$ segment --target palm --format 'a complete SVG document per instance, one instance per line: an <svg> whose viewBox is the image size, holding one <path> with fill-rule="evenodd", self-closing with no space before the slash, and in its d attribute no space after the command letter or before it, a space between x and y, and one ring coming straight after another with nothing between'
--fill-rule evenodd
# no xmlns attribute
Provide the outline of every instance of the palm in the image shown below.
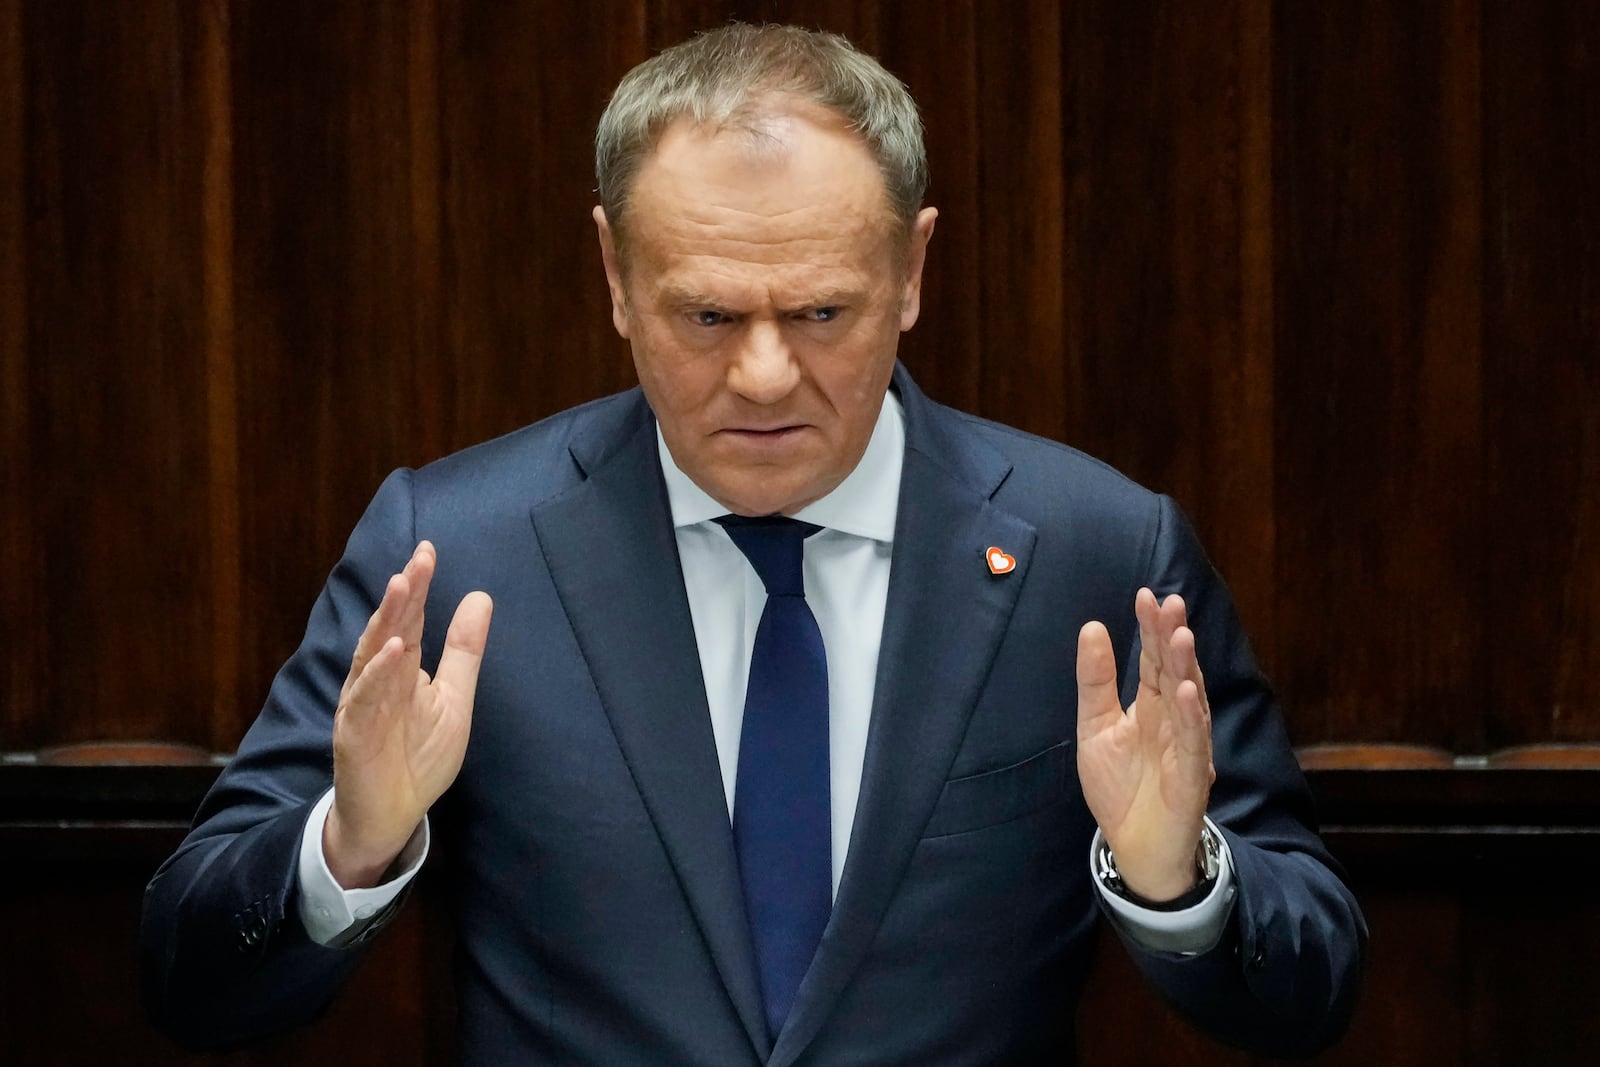
<svg viewBox="0 0 1600 1067"><path fill-rule="evenodd" d="M402 808L429 807L459 770L470 725L470 704L440 689L418 668L416 681L409 692L399 694L376 715L365 717L338 716L335 726L335 750L341 769L351 775L388 783L388 802Z"/></svg>
<svg viewBox="0 0 1600 1067"><path fill-rule="evenodd" d="M335 808L330 820L329 867L341 866L357 881L369 881L373 867L380 869L402 848L425 813L457 776L465 754L479 669L493 604L483 592L464 597L451 623L436 675L431 677L419 667L423 609L435 564L432 546L423 541L402 573L393 577L357 646L334 723Z"/></svg>
<svg viewBox="0 0 1600 1067"><path fill-rule="evenodd" d="M1110 844L1125 877L1148 884L1159 892L1192 875L1192 859L1214 773L1211 761L1209 719L1203 685L1181 598L1171 597L1159 607L1148 590L1141 590L1135 605L1141 636L1139 696L1124 714L1118 695L1114 655L1104 626L1092 622L1082 629L1078 658L1079 696L1078 760L1080 780L1087 805Z"/></svg>

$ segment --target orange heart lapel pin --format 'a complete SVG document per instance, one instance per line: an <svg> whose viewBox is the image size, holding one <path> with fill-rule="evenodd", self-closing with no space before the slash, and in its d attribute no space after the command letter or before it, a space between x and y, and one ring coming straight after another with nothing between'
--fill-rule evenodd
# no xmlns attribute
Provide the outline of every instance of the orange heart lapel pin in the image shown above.
<svg viewBox="0 0 1600 1067"><path fill-rule="evenodd" d="M1016 566L1016 559L998 547L991 546L985 550L985 558L990 571L996 575L1004 575L1014 570Z"/></svg>

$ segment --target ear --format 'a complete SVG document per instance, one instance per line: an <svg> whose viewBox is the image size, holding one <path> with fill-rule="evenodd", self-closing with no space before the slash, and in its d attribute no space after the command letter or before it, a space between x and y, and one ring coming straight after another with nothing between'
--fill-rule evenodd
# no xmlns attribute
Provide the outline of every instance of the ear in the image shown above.
<svg viewBox="0 0 1600 1067"><path fill-rule="evenodd" d="M926 250L933 233L938 211L932 207L924 207L918 214L911 229L905 264L905 275L900 307L900 328L902 332L910 330L917 320L920 312L920 294Z"/></svg>
<svg viewBox="0 0 1600 1067"><path fill-rule="evenodd" d="M622 338L629 339L630 327L622 273L612 231L603 208L597 205L593 210L592 215L597 225L603 263L612 305L614 327Z"/></svg>

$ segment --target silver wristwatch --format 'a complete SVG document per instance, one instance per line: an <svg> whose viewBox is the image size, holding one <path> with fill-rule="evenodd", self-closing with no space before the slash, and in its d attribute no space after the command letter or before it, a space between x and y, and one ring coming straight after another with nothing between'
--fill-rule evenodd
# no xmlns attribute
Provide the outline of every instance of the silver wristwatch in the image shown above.
<svg viewBox="0 0 1600 1067"><path fill-rule="evenodd" d="M1106 889L1115 895L1145 909L1166 912L1185 910L1198 904L1210 894L1217 882L1221 861L1221 840L1208 824L1203 824L1195 855L1197 880L1192 888L1170 901L1151 901L1130 890L1123 881L1108 843L1103 840L1094 858L1093 868L1095 876Z"/></svg>

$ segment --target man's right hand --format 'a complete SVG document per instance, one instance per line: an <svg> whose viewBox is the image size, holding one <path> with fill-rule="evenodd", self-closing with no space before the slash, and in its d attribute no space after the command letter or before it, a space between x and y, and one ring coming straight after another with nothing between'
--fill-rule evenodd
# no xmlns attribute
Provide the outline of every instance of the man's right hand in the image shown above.
<svg viewBox="0 0 1600 1067"><path fill-rule="evenodd" d="M490 623L493 602L485 592L472 592L463 598L452 619L435 676L430 678L420 665L425 602L437 558L431 542L421 541L403 571L390 579L382 600L358 642L334 720L334 802L323 830L323 851L331 874L346 889L374 887L411 837L431 806L456 778L465 755L478 675Z"/></svg>

